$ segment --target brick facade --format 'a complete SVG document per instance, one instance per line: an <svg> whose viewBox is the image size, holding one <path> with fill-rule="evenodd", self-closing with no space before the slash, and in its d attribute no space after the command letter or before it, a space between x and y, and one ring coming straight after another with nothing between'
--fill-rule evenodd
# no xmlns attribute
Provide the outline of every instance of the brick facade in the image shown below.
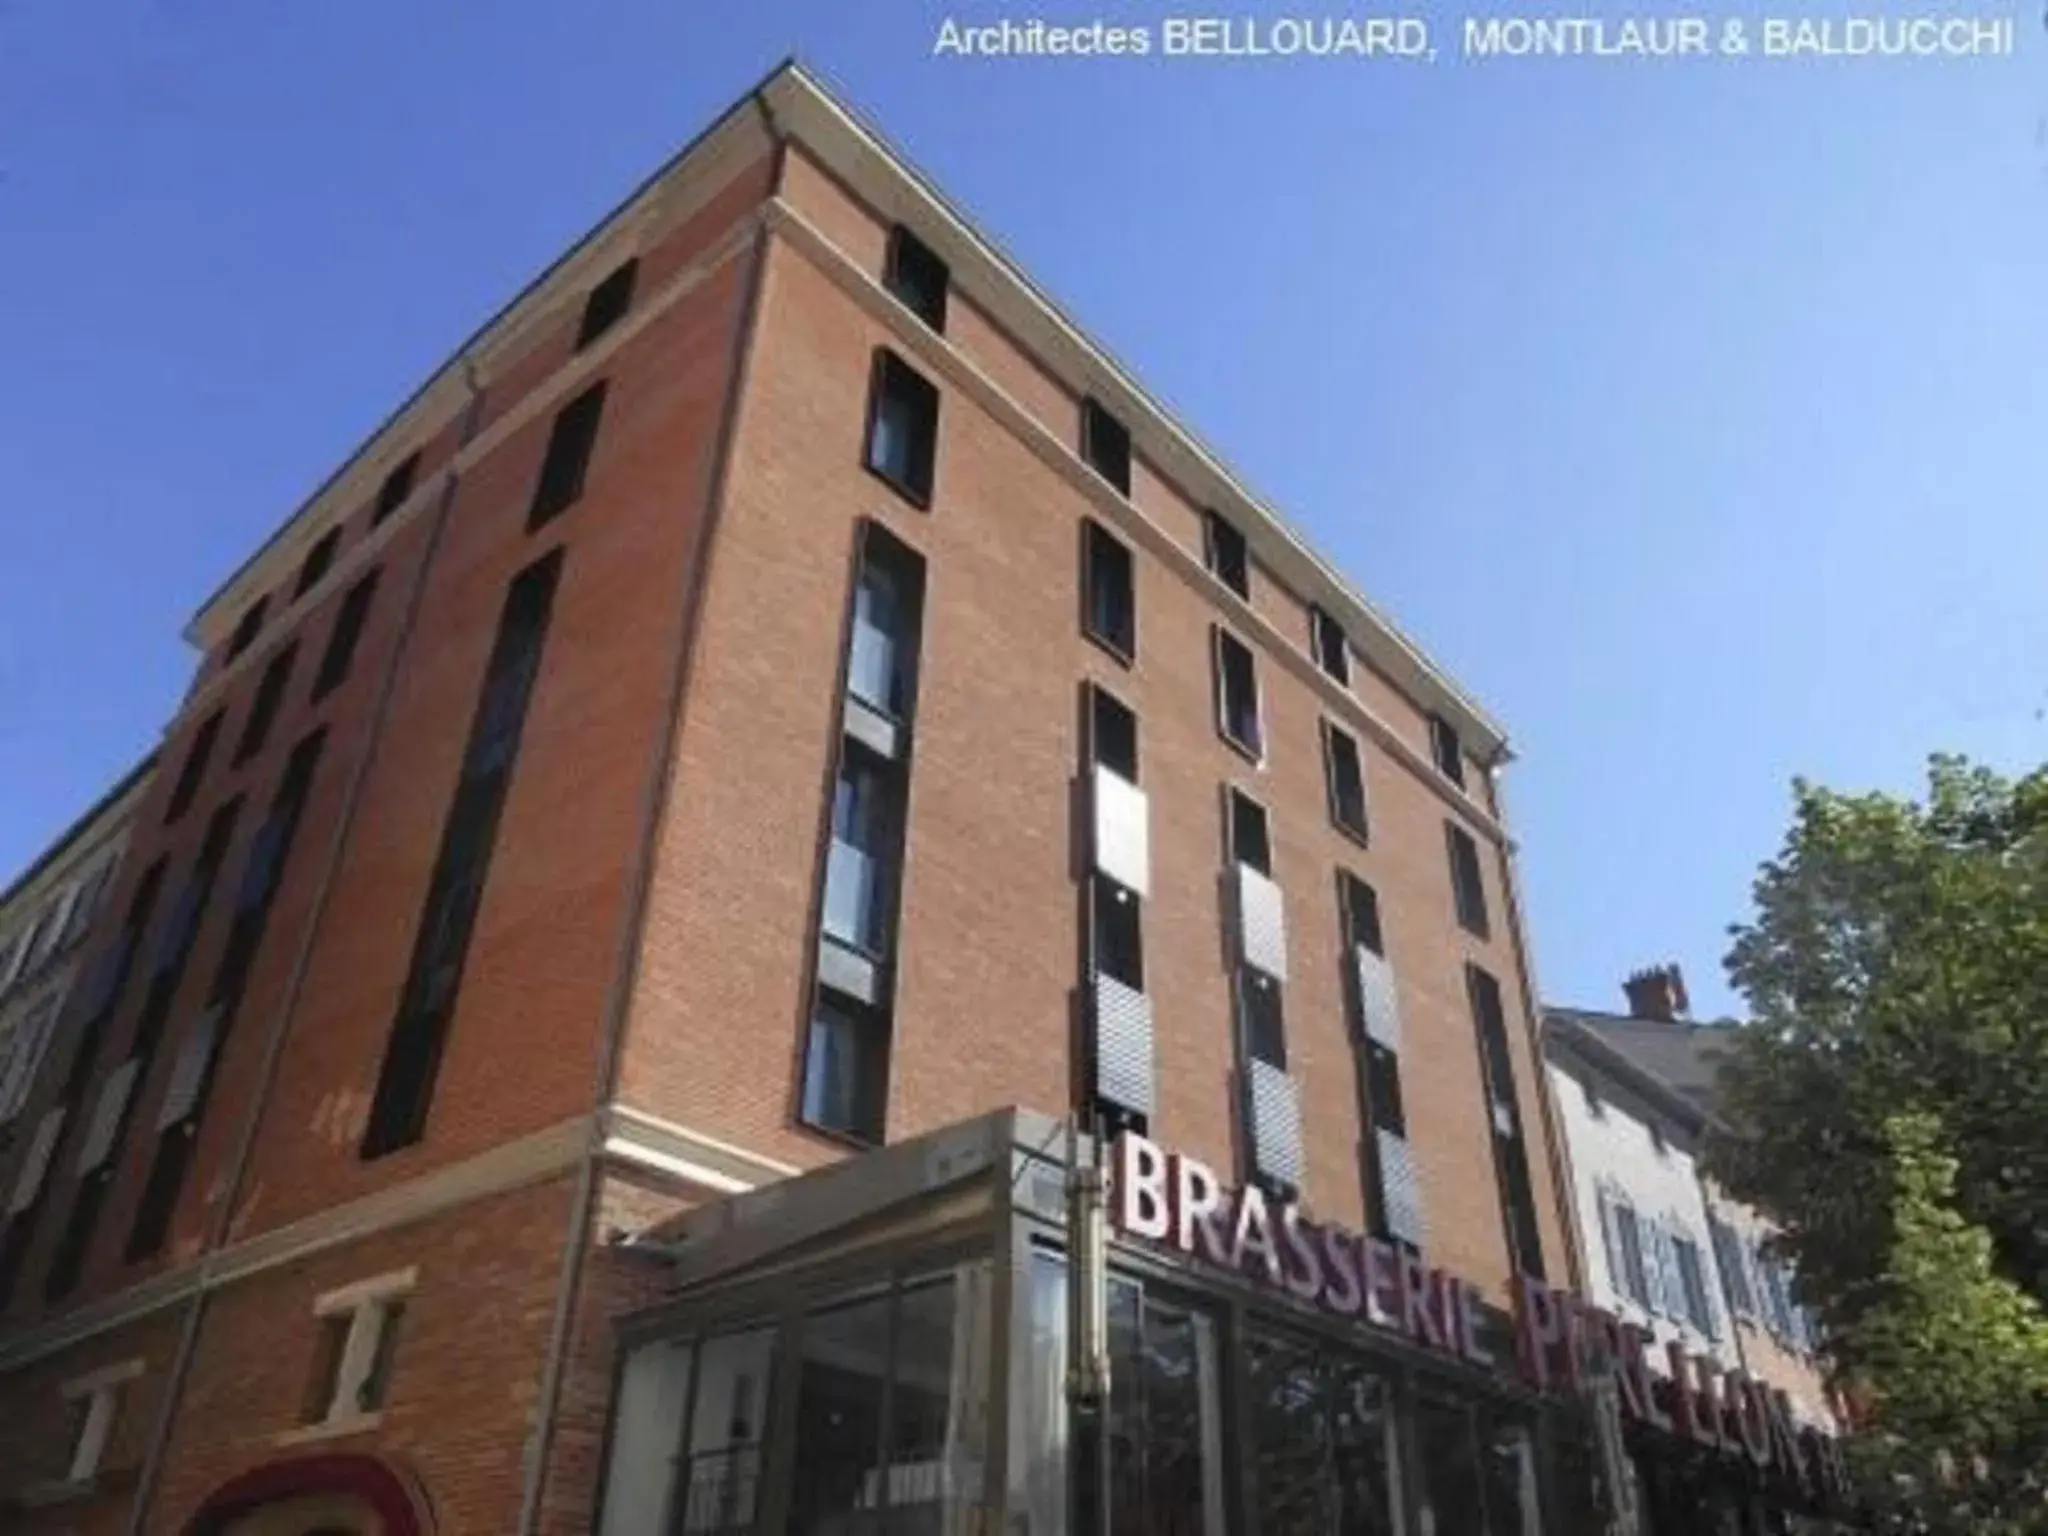
<svg viewBox="0 0 2048 1536"><path fill-rule="evenodd" d="M0 1465L0 1496L56 1471L68 1432L52 1412L55 1389L110 1359L141 1359L99 1480L23 1517L27 1529L178 1531L216 1487L252 1467L346 1444L416 1477L442 1533L587 1529L610 1396L610 1319L650 1297L651 1269L614 1240L716 1195L846 1155L797 1116L857 529L873 519L923 556L928 573L886 1124L892 1142L1013 1102L1060 1113L1073 1097L1083 684L1110 689L1139 716L1154 865L1144 941L1160 1040L1155 1135L1224 1169L1241 1168L1224 892L1224 791L1235 784L1269 808L1289 937L1288 1050L1303 1097L1306 1203L1323 1218L1361 1225L1360 1116L1336 889L1340 867L1375 887L1409 1040L1403 1083L1436 1259L1505 1301L1510 1269L1465 963L1501 981L1543 1249L1556 1279L1571 1272L1501 832L1475 726L1465 794L1430 767L1429 711L1465 706L1394 636L1355 656L1348 690L1316 670L1300 551L1253 512L1252 601L1243 603L1203 569L1200 460L1164 425L1139 434L1128 501L1078 462L1081 344L1022 341L1017 280L957 273L946 336L931 335L880 286L891 221L948 218L899 167L871 164L858 191L765 102L822 112L815 86L782 71L468 345L202 612L192 631L207 649L91 946L107 945L139 872L161 857L169 872L151 943L215 807L240 793L244 812L148 1075L80 1283L47 1303L42 1282L77 1179L60 1163L0 1335L0 1420L36 1424ZM422 1137L367 1162L358 1153L508 580L555 546L564 569ZM163 1252L138 1265L122 1258L173 1063L223 947L241 866L293 744L322 725L328 741L211 1094ZM380 1416L337 1437L304 1431L320 1297L370 1277L415 1270ZM935 497L920 510L861 467L872 357L889 345L941 392ZM1081 519L1111 527L1135 549L1139 653L1127 669L1077 629ZM600 377L607 401L581 496L535 533L526 514L556 410ZM1220 623L1255 651L1269 748L1254 766L1218 736L1211 690L1210 633ZM1364 847L1330 824L1319 729L1328 717L1361 740L1372 826ZM374 565L380 585L347 682L316 703L308 690L343 592ZM1476 837L1492 925L1482 941L1454 922L1445 820ZM268 658L296 640L295 677L263 751L229 763ZM583 295L629 254L640 260L628 318L577 352ZM162 813L195 731L218 708L227 721L194 804L169 827ZM134 978L97 1055L95 1085L127 1055L145 979ZM341 558L304 601L289 599L298 557L338 523ZM413 494L374 529L368 508L385 473L418 447ZM224 637L259 591L271 607L258 641L230 663ZM64 1073L46 1069L30 1107L56 1102Z"/></svg>

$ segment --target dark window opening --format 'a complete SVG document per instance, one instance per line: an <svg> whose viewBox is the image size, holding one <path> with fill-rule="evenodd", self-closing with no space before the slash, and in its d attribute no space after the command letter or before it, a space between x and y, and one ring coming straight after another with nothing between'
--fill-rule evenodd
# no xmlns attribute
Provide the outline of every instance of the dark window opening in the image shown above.
<svg viewBox="0 0 2048 1536"><path fill-rule="evenodd" d="M1230 855L1235 862L1246 865L1270 879L1273 870L1268 817L1264 808L1240 791L1233 789L1230 793Z"/></svg>
<svg viewBox="0 0 2048 1536"><path fill-rule="evenodd" d="M69 1295L82 1275L83 1268L112 1177L113 1167L104 1165L83 1178L76 1190L68 1217L53 1251L49 1268L45 1274L43 1291L45 1303L55 1303Z"/></svg>
<svg viewBox="0 0 2048 1536"><path fill-rule="evenodd" d="M1466 969L1469 996L1476 1027L1495 1151L1496 1167L1510 1256L1518 1271L1541 1279L1545 1271L1506 1021L1499 986L1493 975L1469 963Z"/></svg>
<svg viewBox="0 0 2048 1536"><path fill-rule="evenodd" d="M1249 557L1246 542L1241 531L1214 510L1205 513L1205 552L1207 568L1241 598L1249 599Z"/></svg>
<svg viewBox="0 0 2048 1536"><path fill-rule="evenodd" d="M1094 762L1108 769L1133 784L1139 783L1138 720L1131 709L1099 686L1091 686L1091 748Z"/></svg>
<svg viewBox="0 0 2048 1536"><path fill-rule="evenodd" d="M1239 990L1244 1049L1247 1057L1284 1071L1287 1063L1281 985L1251 966L1239 968Z"/></svg>
<svg viewBox="0 0 2048 1536"><path fill-rule="evenodd" d="M885 287L935 332L944 333L950 276L947 264L903 225L892 228L886 262Z"/></svg>
<svg viewBox="0 0 2048 1536"><path fill-rule="evenodd" d="M294 601L316 586L334 564L343 529L338 525L331 528L314 544L303 562L294 587Z"/></svg>
<svg viewBox="0 0 2048 1536"><path fill-rule="evenodd" d="M583 493L605 401L607 382L600 379L560 409L554 420L527 520L527 532L535 531L570 508Z"/></svg>
<svg viewBox="0 0 2048 1536"><path fill-rule="evenodd" d="M938 388L888 349L877 349L871 389L865 459L866 467L918 506L929 507L934 487L939 401Z"/></svg>
<svg viewBox="0 0 2048 1536"><path fill-rule="evenodd" d="M1436 767L1450 781L1462 787L1465 781L1461 742L1456 729L1441 716L1431 715L1429 719L1432 755Z"/></svg>
<svg viewBox="0 0 2048 1536"><path fill-rule="evenodd" d="M1102 479L1122 495L1129 497L1131 485L1131 442L1128 428L1092 397L1083 401L1081 422L1083 458Z"/></svg>
<svg viewBox="0 0 2048 1536"><path fill-rule="evenodd" d="M373 569L350 587L339 606L316 676L312 696L317 703L347 678L375 594L380 572Z"/></svg>
<svg viewBox="0 0 2048 1536"><path fill-rule="evenodd" d="M1313 647L1316 661L1322 672L1347 687L1350 680L1350 659L1348 642L1342 627L1334 617L1320 607L1311 607L1310 612Z"/></svg>
<svg viewBox="0 0 2048 1536"><path fill-rule="evenodd" d="M181 1123L160 1133L124 1252L124 1261L133 1264L159 1253L167 1239L196 1139L196 1126Z"/></svg>
<svg viewBox="0 0 2048 1536"><path fill-rule="evenodd" d="M380 487L373 509L372 527L379 525L400 508L412 494L420 461L420 453L415 450L389 472Z"/></svg>
<svg viewBox="0 0 2048 1536"><path fill-rule="evenodd" d="M1093 878L1090 892L1091 924L1091 953L1095 969L1139 993L1145 990L1142 945L1142 904L1137 894L1106 875L1098 873Z"/></svg>
<svg viewBox="0 0 2048 1536"><path fill-rule="evenodd" d="M1363 1043L1367 1095L1368 1123L1372 1130L1384 1130L1405 1139L1408 1134L1400 1083L1398 1054L1377 1040L1367 1037Z"/></svg>
<svg viewBox="0 0 2048 1536"><path fill-rule="evenodd" d="M414 1143L424 1132L445 1039L547 631L562 566L559 547L524 570L510 584L473 719L461 777L454 794L418 928L413 956L386 1050L361 1149L363 1159L373 1159Z"/></svg>
<svg viewBox="0 0 2048 1536"><path fill-rule="evenodd" d="M230 638L225 661L232 662L247 650L261 631L266 616L269 599L267 595L258 599L245 609Z"/></svg>
<svg viewBox="0 0 2048 1536"><path fill-rule="evenodd" d="M192 737L165 813L164 824L171 825L180 819L190 807L202 782L223 723L223 711L216 710L203 721Z"/></svg>
<svg viewBox="0 0 2048 1536"><path fill-rule="evenodd" d="M1216 629L1215 637L1217 704L1219 727L1225 738L1256 759L1263 748L1259 698L1253 654L1247 646L1226 631Z"/></svg>
<svg viewBox="0 0 2048 1536"><path fill-rule="evenodd" d="M1367 1361L1304 1338L1258 1331L1247 1338L1249 1411L1259 1529L1271 1536L1395 1536L1399 1528L1395 1382Z"/></svg>
<svg viewBox="0 0 2048 1536"><path fill-rule="evenodd" d="M801 1118L810 1125L871 1144L883 1139L887 1085L890 1029L886 1019L870 1008L828 990L821 991L806 1045Z"/></svg>
<svg viewBox="0 0 2048 1536"><path fill-rule="evenodd" d="M275 654L266 666L230 766L239 766L262 750L267 741L285 695L298 648L296 640Z"/></svg>
<svg viewBox="0 0 2048 1536"><path fill-rule="evenodd" d="M167 867L165 857L158 857L140 877L122 927L113 944L103 952L78 985L80 1039L67 1073L62 1097L68 1104L78 1104L89 1080L110 1019L117 1013L144 932L152 917Z"/></svg>
<svg viewBox="0 0 2048 1536"><path fill-rule="evenodd" d="M590 290L582 315L575 346L579 352L602 335L627 314L632 302L637 274L637 258L628 258Z"/></svg>
<svg viewBox="0 0 2048 1536"><path fill-rule="evenodd" d="M1446 822L1447 847L1457 920L1467 931L1482 939L1489 937L1490 924L1477 846L1470 834L1454 823Z"/></svg>
<svg viewBox="0 0 2048 1536"><path fill-rule="evenodd" d="M342 1362L354 1321L353 1313L341 1313L319 1318L313 1365L308 1378L307 1391L302 1406L301 1421L308 1425L320 1423L327 1419L334 1405Z"/></svg>
<svg viewBox="0 0 2048 1536"><path fill-rule="evenodd" d="M1084 523L1084 629L1126 664L1135 660L1137 649L1133 556L1128 547L1091 519Z"/></svg>
<svg viewBox="0 0 2048 1536"><path fill-rule="evenodd" d="M1349 944L1366 949L1377 955L1385 956L1376 893L1370 885L1347 872L1340 872L1341 906L1345 936Z"/></svg>
<svg viewBox="0 0 2048 1536"><path fill-rule="evenodd" d="M1361 840L1368 837L1366 796L1360 753L1356 740L1343 730L1326 722L1324 736L1329 809L1332 820L1337 827Z"/></svg>

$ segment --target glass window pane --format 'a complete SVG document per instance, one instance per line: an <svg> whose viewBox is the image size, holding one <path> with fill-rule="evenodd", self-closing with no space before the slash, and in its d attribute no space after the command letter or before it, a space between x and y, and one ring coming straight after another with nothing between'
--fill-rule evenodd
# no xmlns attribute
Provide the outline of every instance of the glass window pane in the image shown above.
<svg viewBox="0 0 2048 1536"><path fill-rule="evenodd" d="M1211 1320L1144 1294L1134 1284L1112 1281L1109 1307L1112 1374L1109 1462L1112 1531L1115 1536L1221 1536L1221 1484L1215 1341Z"/></svg>
<svg viewBox="0 0 2048 1536"><path fill-rule="evenodd" d="M1068 1524L1066 1356L1067 1346L1067 1274L1063 1256L1041 1252L1032 1255L1028 1273L1028 1295L1022 1358L1016 1362L1023 1379L1020 1430L1012 1439L1012 1501L1025 1513L1032 1536L1064 1536Z"/></svg>
<svg viewBox="0 0 2048 1536"><path fill-rule="evenodd" d="M1415 1422L1421 1481L1418 1536L1484 1536L1478 1466L1471 1412L1461 1405L1424 1399L1417 1403Z"/></svg>
<svg viewBox="0 0 2048 1536"><path fill-rule="evenodd" d="M768 1416L768 1390L773 1368L775 1329L765 1328L708 1338L702 1346L690 1417L689 1438L678 1482L679 1496L670 1529L694 1536L750 1530L755 1520L762 1467L762 1443Z"/></svg>
<svg viewBox="0 0 2048 1536"><path fill-rule="evenodd" d="M1541 1530L1535 1473L1533 1442L1529 1428L1523 1423L1495 1420L1491 1425L1486 1448L1485 1482L1488 1511L1488 1536L1540 1536Z"/></svg>
<svg viewBox="0 0 2048 1536"><path fill-rule="evenodd" d="M635 1349L624 1364L615 1409L599 1536L660 1536L674 1469L674 1457L681 1439L692 1357L690 1342L664 1340Z"/></svg>
<svg viewBox="0 0 2048 1536"><path fill-rule="evenodd" d="M889 1297L883 1296L811 1315L804 1322L796 1415L795 1467L799 1470L792 1489L788 1531L806 1536L836 1536L840 1532L877 1529L873 1514L880 1502L879 1464L889 1331Z"/></svg>

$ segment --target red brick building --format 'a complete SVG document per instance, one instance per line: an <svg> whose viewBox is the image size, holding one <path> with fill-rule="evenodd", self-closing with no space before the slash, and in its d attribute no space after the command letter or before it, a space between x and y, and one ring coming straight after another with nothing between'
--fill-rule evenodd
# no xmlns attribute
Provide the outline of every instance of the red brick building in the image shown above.
<svg viewBox="0 0 2048 1536"><path fill-rule="evenodd" d="M1427 1253L1491 1320L1518 1270L1575 1280L1497 775L1502 731L933 190L805 73L786 66L733 108L481 330L199 609L188 635L204 659L137 806L130 847L84 951L96 981L69 1005L0 1167L10 1212L0 1231L0 1491L23 1532L586 1531L612 1447L605 1529L837 1528L825 1507L731 1502L701 1520L632 1461L635 1433L709 1386L627 1371L620 1432L610 1431L619 1320L670 1316L707 1230L726 1292L808 1305L749 1233L783 1222L798 1244L901 1194L923 1214L887 1246L915 1261L947 1169L1002 1167L1074 1106L1388 1255ZM1387 1438L1301 1483L1346 1502L1345 1528L1533 1529L1535 1474L1532 1404L1458 1352L1350 1322L1385 1359ZM949 1486L947 1528L1025 1527L1024 1416L988 1406L1021 1389L1023 1355L982 1349L975 1474ZM1182 1528L1255 1529L1280 1474L1222 1465L1223 1399L1205 1387L1188 1467L1119 1472L1134 1499L1192 1498ZM718 1412L795 1435L730 1441L787 1489L822 1331ZM985 1346L1027 1308L1018 1248L948 1291ZM847 1509L916 1502L895 1472L844 1492ZM1024 1243L1028 1212L998 1203L991 1242ZM916 1295L879 1326L912 1341ZM913 1418L906 1377L887 1422Z"/></svg>

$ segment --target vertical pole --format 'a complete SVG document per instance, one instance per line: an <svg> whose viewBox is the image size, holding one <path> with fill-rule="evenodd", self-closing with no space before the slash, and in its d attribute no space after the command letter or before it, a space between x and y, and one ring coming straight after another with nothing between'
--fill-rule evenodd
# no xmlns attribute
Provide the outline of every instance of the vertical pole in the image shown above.
<svg viewBox="0 0 2048 1536"><path fill-rule="evenodd" d="M1071 1507L1070 1536L1108 1536L1107 1437L1110 1372L1107 1339L1106 1204L1100 1137L1091 1133L1083 1137L1079 1113L1069 1118L1067 1142L1070 1254L1067 1393L1069 1409L1068 1453Z"/></svg>

